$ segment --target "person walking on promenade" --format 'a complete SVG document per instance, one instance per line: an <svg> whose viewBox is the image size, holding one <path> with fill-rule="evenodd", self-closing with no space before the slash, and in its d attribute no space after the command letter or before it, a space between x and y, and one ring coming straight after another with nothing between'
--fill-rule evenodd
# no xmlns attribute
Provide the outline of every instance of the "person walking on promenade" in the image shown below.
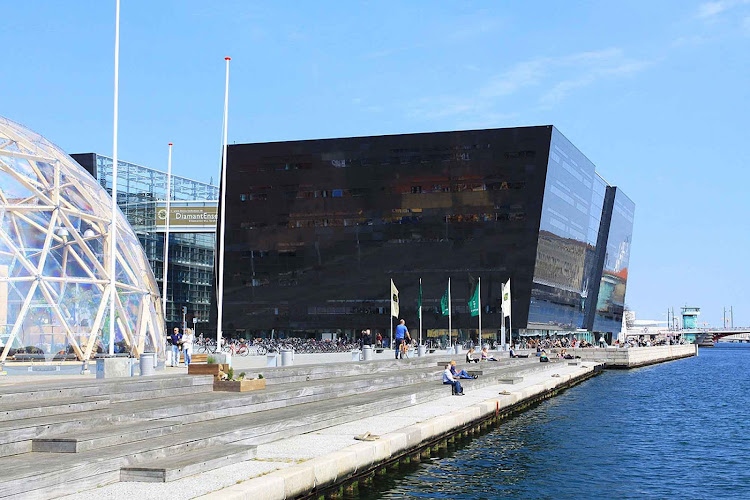
<svg viewBox="0 0 750 500"><path fill-rule="evenodd" d="M172 346L172 362L171 366L175 367L179 366L180 358L181 345L182 341L182 336L178 327L175 327L171 336L170 335L170 339Z"/></svg>
<svg viewBox="0 0 750 500"><path fill-rule="evenodd" d="M381 348L382 346L382 336L380 332L377 333L376 342L376 347Z"/></svg>
<svg viewBox="0 0 750 500"><path fill-rule="evenodd" d="M455 378L451 372L451 364L445 366L445 370L443 373L443 385L452 385L452 395L464 395L462 387L458 379Z"/></svg>
<svg viewBox="0 0 750 500"><path fill-rule="evenodd" d="M396 327L395 342L395 358L398 359L400 358L403 359L402 345L405 340L405 338L408 334L408 330L405 324L405 320L401 319L398 326Z"/></svg>
<svg viewBox="0 0 750 500"><path fill-rule="evenodd" d="M370 346L372 345L372 339L371 330L369 329L364 330L363 345Z"/></svg>
<svg viewBox="0 0 750 500"><path fill-rule="evenodd" d="M182 344L185 361L185 365L187 366L191 363L192 348L194 340L194 333L192 329L186 329L185 333L182 337Z"/></svg>

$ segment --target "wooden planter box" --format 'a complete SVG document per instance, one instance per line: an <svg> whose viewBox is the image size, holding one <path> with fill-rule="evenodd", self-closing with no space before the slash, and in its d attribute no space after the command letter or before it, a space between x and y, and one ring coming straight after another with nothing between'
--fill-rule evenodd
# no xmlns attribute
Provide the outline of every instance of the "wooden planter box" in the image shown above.
<svg viewBox="0 0 750 500"><path fill-rule="evenodd" d="M223 381L215 380L213 386L213 391L232 392L246 392L256 390L265 389L266 385L266 379L247 379L249 380L231 381Z"/></svg>
<svg viewBox="0 0 750 500"><path fill-rule="evenodd" d="M209 364L191 363L188 367L188 375L212 375L217 379L220 370L225 372L229 369L228 365L222 364Z"/></svg>

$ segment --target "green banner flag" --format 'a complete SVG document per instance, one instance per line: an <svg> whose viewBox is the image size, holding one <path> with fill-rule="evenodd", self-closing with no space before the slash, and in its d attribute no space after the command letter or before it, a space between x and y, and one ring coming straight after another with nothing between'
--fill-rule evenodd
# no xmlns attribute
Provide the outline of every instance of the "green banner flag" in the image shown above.
<svg viewBox="0 0 750 500"><path fill-rule="evenodd" d="M469 300L468 304L470 311L471 316L479 316L479 286L477 285L474 292L473 296Z"/></svg>
<svg viewBox="0 0 750 500"><path fill-rule="evenodd" d="M442 297L441 300L440 304L441 308L441 312L443 316L448 316L450 315L450 311L449 296L450 295L449 286L448 287Z"/></svg>
<svg viewBox="0 0 750 500"><path fill-rule="evenodd" d="M420 280L419 284L418 301L418 305L417 303L418 311L418 317L421 318L422 316L422 286L421 277Z"/></svg>

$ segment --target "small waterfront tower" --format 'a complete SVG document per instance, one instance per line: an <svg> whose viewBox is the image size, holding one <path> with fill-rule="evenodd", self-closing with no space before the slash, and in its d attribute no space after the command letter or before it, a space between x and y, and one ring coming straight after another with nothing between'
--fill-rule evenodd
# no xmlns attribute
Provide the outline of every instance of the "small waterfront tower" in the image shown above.
<svg viewBox="0 0 750 500"><path fill-rule="evenodd" d="M698 329L698 317L700 313L700 307L693 307L685 306L681 308L682 320L682 329Z"/></svg>

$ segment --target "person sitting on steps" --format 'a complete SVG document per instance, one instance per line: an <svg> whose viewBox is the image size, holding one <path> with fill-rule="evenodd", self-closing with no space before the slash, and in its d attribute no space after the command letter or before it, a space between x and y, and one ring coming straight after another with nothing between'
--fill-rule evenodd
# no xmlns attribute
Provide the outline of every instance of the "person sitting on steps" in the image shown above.
<svg viewBox="0 0 750 500"><path fill-rule="evenodd" d="M464 395L463 389L459 381L452 375L451 370L451 365L446 365L445 369L443 373L443 385L452 385L452 395Z"/></svg>
<svg viewBox="0 0 750 500"><path fill-rule="evenodd" d="M466 355L466 362L469 363L479 363L479 359L474 357L473 355L475 351L474 352L474 348L470 348Z"/></svg>
<svg viewBox="0 0 750 500"><path fill-rule="evenodd" d="M484 361L499 361L498 359L493 356L489 355L488 350L485 346L482 350L481 355L481 360Z"/></svg>
<svg viewBox="0 0 750 500"><path fill-rule="evenodd" d="M451 373L455 378L460 379L475 379L479 377L475 375L469 375L463 368L459 373L456 368L456 362L451 360L450 365L450 369Z"/></svg>

